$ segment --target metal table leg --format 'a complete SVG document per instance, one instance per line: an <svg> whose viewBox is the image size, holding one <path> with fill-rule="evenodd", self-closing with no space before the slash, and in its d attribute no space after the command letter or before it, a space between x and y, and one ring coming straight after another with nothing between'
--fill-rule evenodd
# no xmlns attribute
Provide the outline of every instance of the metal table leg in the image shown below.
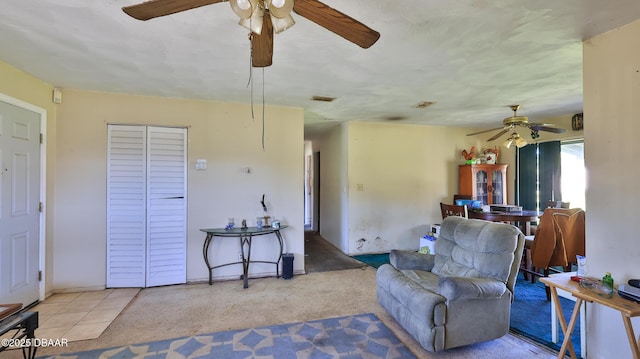
<svg viewBox="0 0 640 359"><path fill-rule="evenodd" d="M212 273L213 269L209 261L208 255L209 249L209 248L213 235L209 233L206 237L204 242L203 249L203 255L205 263L208 269L209 277L209 285L212 285Z"/></svg>
<svg viewBox="0 0 640 359"><path fill-rule="evenodd" d="M280 248L278 259L276 262L276 268L277 278L280 278L279 269L283 254L283 239L279 230L278 229L275 233L278 239Z"/></svg>
<svg viewBox="0 0 640 359"><path fill-rule="evenodd" d="M242 259L243 273L243 278L244 282L243 284L243 288L248 288L248 276L251 253L252 237L250 234L249 236L243 236L239 237L240 239L240 243ZM245 258L245 249L244 251L245 243L247 246L247 254Z"/></svg>

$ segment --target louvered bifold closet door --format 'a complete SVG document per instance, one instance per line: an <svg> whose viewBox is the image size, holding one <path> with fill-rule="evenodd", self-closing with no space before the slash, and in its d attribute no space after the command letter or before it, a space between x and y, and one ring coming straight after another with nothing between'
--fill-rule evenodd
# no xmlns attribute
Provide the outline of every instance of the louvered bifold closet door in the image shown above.
<svg viewBox="0 0 640 359"><path fill-rule="evenodd" d="M142 126L130 126L108 125L107 173L107 287L145 287L146 250L146 192L147 188L146 179L146 128Z"/></svg>
<svg viewBox="0 0 640 359"><path fill-rule="evenodd" d="M107 287L146 287L186 283L186 203L187 129L138 126L108 125L107 192Z"/></svg>
<svg viewBox="0 0 640 359"><path fill-rule="evenodd" d="M171 128L149 127L147 137L148 160L147 165L148 188L147 201L147 255L146 286L152 286L186 283L186 173L187 155L186 151L187 131L182 128Z"/></svg>

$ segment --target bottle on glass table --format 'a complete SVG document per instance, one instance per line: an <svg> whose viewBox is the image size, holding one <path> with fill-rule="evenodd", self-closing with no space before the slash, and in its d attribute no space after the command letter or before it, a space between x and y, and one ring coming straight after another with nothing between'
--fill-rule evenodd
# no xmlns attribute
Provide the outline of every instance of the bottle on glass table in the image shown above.
<svg viewBox="0 0 640 359"><path fill-rule="evenodd" d="M235 222L234 218L230 218L232 217L228 218L228 222L225 228L228 229L233 229L235 226Z"/></svg>
<svg viewBox="0 0 640 359"><path fill-rule="evenodd" d="M602 280L603 285L611 289L615 288L614 287L614 281L612 277L610 272L606 272L606 273Z"/></svg>

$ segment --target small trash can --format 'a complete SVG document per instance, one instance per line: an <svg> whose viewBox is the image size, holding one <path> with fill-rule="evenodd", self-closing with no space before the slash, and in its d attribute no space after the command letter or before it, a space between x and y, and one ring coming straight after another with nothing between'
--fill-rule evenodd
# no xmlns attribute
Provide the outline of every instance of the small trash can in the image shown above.
<svg viewBox="0 0 640 359"><path fill-rule="evenodd" d="M283 263L282 267L282 278L286 280L291 279L292 279L293 275L293 265L294 257L293 253L284 253L282 256Z"/></svg>

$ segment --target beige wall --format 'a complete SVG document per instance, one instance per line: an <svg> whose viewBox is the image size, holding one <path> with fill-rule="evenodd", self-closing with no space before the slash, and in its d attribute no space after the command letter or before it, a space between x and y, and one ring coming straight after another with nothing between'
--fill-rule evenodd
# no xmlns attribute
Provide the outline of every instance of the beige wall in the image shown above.
<svg viewBox="0 0 640 359"><path fill-rule="evenodd" d="M249 225L255 225L255 218L262 213L260 198L265 193L269 213L291 227L282 232L286 242L285 251L295 253L294 271L300 273L304 271L303 228L303 122L301 109L267 107L265 114L265 150L261 144L262 120L251 119L248 105L67 90L58 111L57 158L54 245L53 290L94 287L104 287L106 262L106 124L137 124L188 127L188 165L187 281L205 280L208 276L202 256L203 228L224 227L229 217L235 217L238 225L246 218ZM214 242L211 249L214 263L237 261L239 248L236 240L222 239ZM275 239L255 240L251 258L273 258ZM242 266L231 266L214 271L215 278L238 278ZM251 266L251 273L258 275L275 273L275 265L256 264ZM205 171L195 170L195 159L206 159L209 165Z"/></svg>
<svg viewBox="0 0 640 359"><path fill-rule="evenodd" d="M453 194L458 193L458 165L465 163L461 151L475 146L477 155L485 149L498 147L500 152L498 162L508 164L508 203L515 203L514 187L515 179L515 146L509 149L500 146L504 138L491 142L486 141L492 134L472 136L466 135L481 129L432 126L410 125L352 121L336 127L326 133L309 138L313 144L313 151L321 151L320 230L322 236L349 255L387 252L391 249L416 249L419 237L426 233L428 225L442 221L438 202L451 203ZM552 123L569 130L561 135L541 131L539 141L582 138L582 131L571 131L571 114L536 122ZM519 129L522 136L532 144L528 131Z"/></svg>
<svg viewBox="0 0 640 359"><path fill-rule="evenodd" d="M461 151L475 145L479 149L488 148L487 144L478 138L465 136L471 129L446 127L390 124L354 121L339 126L323 136L312 139L315 151L320 151L321 164L320 197L321 210L320 229L321 235L349 255L386 252L392 249L418 249L419 237L426 233L428 224L441 222L439 202L451 203L453 194L458 193L458 174L457 165L464 163Z"/></svg>
<svg viewBox="0 0 640 359"><path fill-rule="evenodd" d="M352 121L349 125L348 148L349 176L348 180L349 216L349 254L387 252L393 248L418 249L420 236L428 232L428 224L441 222L440 202L451 203L453 194L458 193L458 165L464 162L461 153L462 149L476 145L479 150L482 146L477 138L465 137L468 130L463 128L384 124Z"/></svg>
<svg viewBox="0 0 640 359"><path fill-rule="evenodd" d="M198 281L208 278L202 255L203 234L199 228L224 227L228 217L245 218L251 226L255 223L255 217L263 213L259 202L264 192L270 214L291 227L282 231L286 242L285 251L295 253L294 268L295 273L304 273L303 200L303 109L267 107L265 113L265 149L261 146L262 124L261 118L252 119L249 105L101 93L64 89L62 105L54 105L51 100L53 86L0 61L0 93L46 110L47 116L46 131L46 232L45 289L47 294L58 291L104 288L106 279L106 124L136 124L187 127L189 136L188 151L188 186L187 281ZM238 241L222 240L212 246L215 262L237 261ZM253 259L272 259L274 239L254 241ZM241 266L231 266L215 271L216 278L239 278ZM275 272L274 265L256 264L251 267L251 274L266 275ZM199 172L194 169L195 159L208 159L208 170ZM263 113L259 107L254 113Z"/></svg>
<svg viewBox="0 0 640 359"><path fill-rule="evenodd" d="M629 278L640 278L640 245L636 223L637 217L634 211L640 201L638 182L640 171L635 147L640 133L640 121L637 104L640 97L640 47L636 46L640 33L640 20L584 42L584 90L585 160L588 174L586 199L588 208L586 224L586 252L588 264L588 275L602 277L606 271L611 272L616 283L625 284ZM588 308L587 338L590 358L631 358L632 356L619 312L591 304ZM640 324L638 317L632 320L637 336Z"/></svg>

